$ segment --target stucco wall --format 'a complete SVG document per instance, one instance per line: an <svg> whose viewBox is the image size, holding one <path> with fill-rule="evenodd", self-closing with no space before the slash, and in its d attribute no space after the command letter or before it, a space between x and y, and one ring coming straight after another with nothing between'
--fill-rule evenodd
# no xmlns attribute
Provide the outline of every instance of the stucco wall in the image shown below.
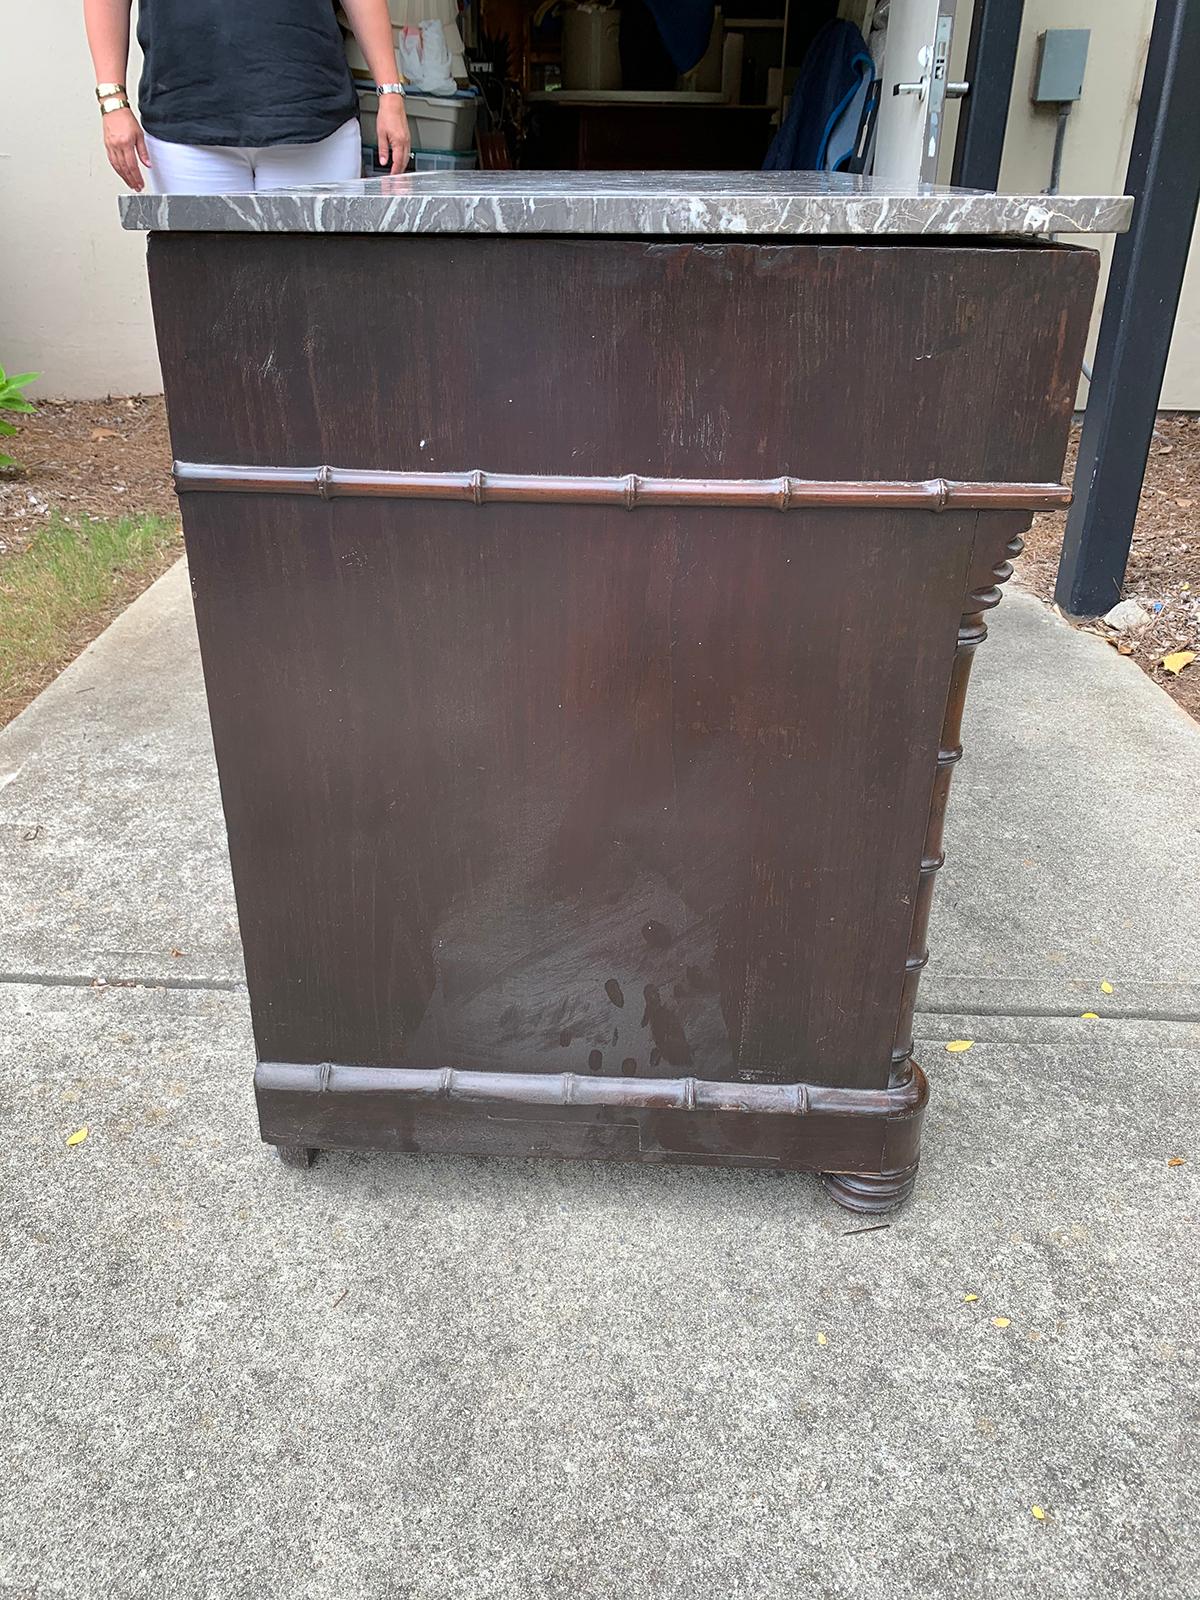
<svg viewBox="0 0 1200 1600"><path fill-rule="evenodd" d="M1043 187L1048 175L1054 137L1054 115L1033 106L1028 97L1034 71L1037 34L1049 27L1087 27L1092 30L1083 96L1070 117L1064 147L1061 189L1119 191L1128 162L1155 0L1027 0L1001 177L1002 188ZM1200 409L1200 254L1195 233L1160 404L1166 409ZM1094 351L1101 299L1094 319L1088 354ZM1112 241L1103 241L1106 265Z"/></svg>
<svg viewBox="0 0 1200 1600"><path fill-rule="evenodd" d="M99 115L93 95L94 75L83 34L81 0L0 0L0 61L6 63L0 117L0 365L16 371L36 370L44 376L31 393L81 398L161 390L145 280L145 237L121 231L115 201L121 186L103 153ZM134 51L130 83L141 68Z"/></svg>
<svg viewBox="0 0 1200 1600"><path fill-rule="evenodd" d="M86 396L156 390L160 386L145 285L144 237L119 230L114 200L121 186L104 158L92 90L93 74L83 35L80 0L0 0L0 61L22 63L22 70L6 74L0 114L0 362L14 370L36 369L44 375L34 393ZM1062 189L1109 191L1121 188L1155 0L1027 0L1000 187L1041 189L1048 180L1054 133L1054 115L1034 109L1028 98L1038 33L1048 26L1090 27L1092 34L1084 96L1071 117L1064 152ZM1163 395L1167 407L1200 409L1200 250L1193 250ZM969 26L970 0L959 0L955 54L962 56ZM952 148L954 109L944 150ZM130 83L139 71L135 48Z"/></svg>
<svg viewBox="0 0 1200 1600"><path fill-rule="evenodd" d="M1054 111L1034 106L1029 97L1034 75L1038 34L1051 27L1091 29L1083 96L1071 114L1065 137L1060 185L1062 192L1120 192L1123 186L1136 117L1147 46L1154 13L1154 0L1026 0L999 186L1011 192L1043 189L1049 181L1056 122ZM1160 405L1167 409L1200 409L1200 249L1196 245L1194 236ZM1087 240L1102 249L1103 269L1088 347L1089 360L1094 353L1112 240ZM971 0L959 0L955 39L960 74L970 24ZM950 125L946 149L952 149L953 129ZM1080 404L1086 401L1086 382L1081 388Z"/></svg>

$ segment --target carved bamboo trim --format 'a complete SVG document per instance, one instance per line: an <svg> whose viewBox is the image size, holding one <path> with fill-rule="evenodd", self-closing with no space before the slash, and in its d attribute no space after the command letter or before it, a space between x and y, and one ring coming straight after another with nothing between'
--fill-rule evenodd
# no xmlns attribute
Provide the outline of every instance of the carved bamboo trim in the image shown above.
<svg viewBox="0 0 1200 1600"><path fill-rule="evenodd" d="M1000 603L1002 586L1013 575L1013 561L1024 549L1021 535L1013 532L999 561L989 560L986 548L979 545L981 530L977 528L977 540L963 604L938 751L922 858L917 880L904 982L892 1053L893 1071L900 1069L911 1059L916 1001L921 974L930 957L926 941L936 875L945 860L941 845L952 772L963 753L959 737L974 652L988 635L983 613Z"/></svg>
<svg viewBox="0 0 1200 1600"><path fill-rule="evenodd" d="M441 1069L259 1062L254 1081L259 1092L363 1097L385 1095L426 1101L514 1103L534 1107L598 1107L683 1112L712 1112L884 1118L911 1115L924 1104L928 1086L916 1066L886 1089L855 1089L803 1083L759 1084L701 1080L694 1077L666 1079L630 1079L569 1073L549 1074Z"/></svg>
<svg viewBox="0 0 1200 1600"><path fill-rule="evenodd" d="M494 503L539 503L619 506L631 511L646 506L750 507L781 510L824 507L943 510L1053 510L1069 506L1072 492L1060 483L967 482L935 478L921 481L809 480L786 476L766 479L704 479L645 477L634 473L614 477L463 472L396 472L322 466L305 468L208 464L176 461L173 468L178 493L223 492L464 501L479 505Z"/></svg>

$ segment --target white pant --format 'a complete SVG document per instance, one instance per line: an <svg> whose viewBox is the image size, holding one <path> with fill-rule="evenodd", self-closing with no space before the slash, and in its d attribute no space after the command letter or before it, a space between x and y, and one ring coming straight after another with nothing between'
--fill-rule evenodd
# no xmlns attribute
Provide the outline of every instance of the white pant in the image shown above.
<svg viewBox="0 0 1200 1600"><path fill-rule="evenodd" d="M333 134L317 143L260 147L203 146L174 143L145 135L151 163L148 176L153 191L162 194L223 194L334 182L361 177L362 145L359 121L353 117Z"/></svg>

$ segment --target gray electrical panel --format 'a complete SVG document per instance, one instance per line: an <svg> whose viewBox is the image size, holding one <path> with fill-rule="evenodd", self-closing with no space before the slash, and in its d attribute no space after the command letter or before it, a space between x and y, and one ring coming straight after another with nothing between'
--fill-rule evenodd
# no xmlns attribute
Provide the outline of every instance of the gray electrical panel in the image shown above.
<svg viewBox="0 0 1200 1600"><path fill-rule="evenodd" d="M1064 103L1076 101L1081 96L1090 36L1089 29L1050 29L1039 35L1037 61L1031 98L1036 103Z"/></svg>

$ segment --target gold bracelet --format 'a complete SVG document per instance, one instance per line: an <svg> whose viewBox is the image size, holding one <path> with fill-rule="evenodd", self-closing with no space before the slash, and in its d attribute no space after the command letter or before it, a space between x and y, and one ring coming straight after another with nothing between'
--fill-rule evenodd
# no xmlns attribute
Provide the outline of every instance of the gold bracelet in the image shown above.
<svg viewBox="0 0 1200 1600"><path fill-rule="evenodd" d="M127 91L125 83L104 83L96 85L95 92L98 102L118 95L126 97Z"/></svg>
<svg viewBox="0 0 1200 1600"><path fill-rule="evenodd" d="M123 109L131 109L129 100L123 96L111 96L100 101L100 112L102 117Z"/></svg>

